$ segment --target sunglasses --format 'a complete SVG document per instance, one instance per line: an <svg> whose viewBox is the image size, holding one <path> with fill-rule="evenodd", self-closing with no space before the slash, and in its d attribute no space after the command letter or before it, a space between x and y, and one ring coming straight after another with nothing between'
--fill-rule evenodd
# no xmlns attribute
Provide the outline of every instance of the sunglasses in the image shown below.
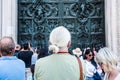
<svg viewBox="0 0 120 80"><path fill-rule="evenodd" d="M90 54L88 56L90 57L94 55Z"/></svg>

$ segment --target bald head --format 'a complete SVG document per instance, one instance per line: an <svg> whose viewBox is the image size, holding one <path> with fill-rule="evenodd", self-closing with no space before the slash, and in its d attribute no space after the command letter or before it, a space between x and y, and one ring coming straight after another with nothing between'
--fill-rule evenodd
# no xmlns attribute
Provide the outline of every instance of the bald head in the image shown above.
<svg viewBox="0 0 120 80"><path fill-rule="evenodd" d="M2 56L13 55L15 47L15 44L12 38L13 37L3 37L0 41L0 54L1 52Z"/></svg>

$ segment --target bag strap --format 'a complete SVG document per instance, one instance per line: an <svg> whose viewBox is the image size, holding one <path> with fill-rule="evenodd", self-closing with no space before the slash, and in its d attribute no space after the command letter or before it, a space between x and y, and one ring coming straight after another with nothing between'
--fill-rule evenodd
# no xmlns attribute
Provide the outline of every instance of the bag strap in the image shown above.
<svg viewBox="0 0 120 80"><path fill-rule="evenodd" d="M80 76L80 80L84 80L83 76L83 72L82 65L80 58L76 56L79 66Z"/></svg>

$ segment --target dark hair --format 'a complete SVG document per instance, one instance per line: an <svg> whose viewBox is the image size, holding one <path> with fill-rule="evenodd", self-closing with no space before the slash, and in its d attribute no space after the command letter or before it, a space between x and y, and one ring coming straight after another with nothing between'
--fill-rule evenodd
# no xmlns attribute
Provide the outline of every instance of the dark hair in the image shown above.
<svg viewBox="0 0 120 80"><path fill-rule="evenodd" d="M84 54L84 59L87 59L86 55L88 55L91 51L93 56L94 56L93 51L90 49L86 49L85 53Z"/></svg>
<svg viewBox="0 0 120 80"><path fill-rule="evenodd" d="M94 53L92 49L86 49L84 57L84 59L87 59L86 55L88 55L91 51L93 56L93 58L92 56L91 62L94 67L95 65L95 68L97 68L97 64L94 59Z"/></svg>
<svg viewBox="0 0 120 80"><path fill-rule="evenodd" d="M11 37L5 36L7 37L3 37L0 41L0 51L3 56L6 55L13 53L14 53L13 50L14 48L15 50L15 44L13 38ZM5 42L5 40L6 40L6 41Z"/></svg>
<svg viewBox="0 0 120 80"><path fill-rule="evenodd" d="M38 59L49 55L48 53L48 49L46 48L41 48L38 55Z"/></svg>
<svg viewBox="0 0 120 80"><path fill-rule="evenodd" d="M25 43L24 42L23 47L26 51L29 47L28 48L28 43Z"/></svg>

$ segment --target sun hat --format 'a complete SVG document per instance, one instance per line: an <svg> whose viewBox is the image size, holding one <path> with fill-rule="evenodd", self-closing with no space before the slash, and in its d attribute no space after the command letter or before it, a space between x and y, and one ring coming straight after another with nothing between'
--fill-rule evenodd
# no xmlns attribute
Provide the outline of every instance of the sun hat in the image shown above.
<svg viewBox="0 0 120 80"><path fill-rule="evenodd" d="M73 50L73 54L77 55L81 55L82 53L81 49L79 48L77 48Z"/></svg>

